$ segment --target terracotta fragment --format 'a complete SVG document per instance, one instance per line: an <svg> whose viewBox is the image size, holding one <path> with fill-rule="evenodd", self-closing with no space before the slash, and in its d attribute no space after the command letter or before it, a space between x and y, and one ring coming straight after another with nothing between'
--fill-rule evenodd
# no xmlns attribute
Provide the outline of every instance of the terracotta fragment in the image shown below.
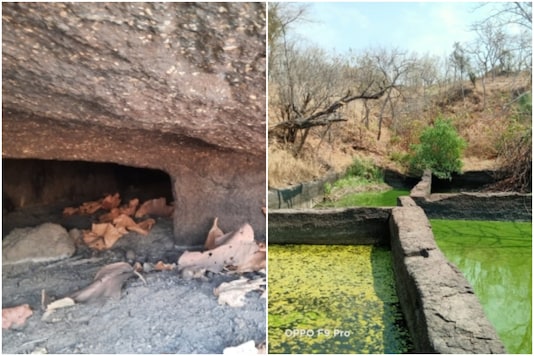
<svg viewBox="0 0 534 356"><path fill-rule="evenodd" d="M171 205L167 205L166 200L163 196L162 198L148 200L141 205L135 214L135 217L138 218L148 215L166 217L171 217L174 210L174 207Z"/></svg>
<svg viewBox="0 0 534 356"><path fill-rule="evenodd" d="M13 326L21 326L25 323L26 319L30 317L33 313L29 305L27 304L23 304L18 306L9 308L2 308L2 329L8 329Z"/></svg>

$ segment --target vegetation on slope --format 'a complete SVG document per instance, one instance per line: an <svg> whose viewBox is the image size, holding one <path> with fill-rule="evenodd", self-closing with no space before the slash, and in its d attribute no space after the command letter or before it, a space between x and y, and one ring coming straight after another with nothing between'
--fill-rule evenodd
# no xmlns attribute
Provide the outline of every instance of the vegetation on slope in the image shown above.
<svg viewBox="0 0 534 356"><path fill-rule="evenodd" d="M422 144L420 138L425 129L435 124L439 117L445 117L466 143L461 161L464 170L489 169L501 172L501 183L494 189L524 191L531 191L531 62L525 53L531 52L531 41L522 41L531 35L530 26L521 40L506 37L502 29L505 23L497 23L494 19L486 24L473 25L478 37L474 43L456 43L447 59L409 53L398 48L374 48L358 53L351 52L341 55L332 54L316 48L303 48L290 41L286 35L305 13L302 9L277 4L274 13L279 19L269 17L269 21L277 23L276 31L269 35L269 187L278 187L317 178L332 170L343 172L357 158L372 160L375 165L392 168L409 173L415 158L411 147ZM502 19L512 11L515 3L502 11ZM449 166L449 173L459 170L459 164ZM530 18L519 19L528 24Z"/></svg>

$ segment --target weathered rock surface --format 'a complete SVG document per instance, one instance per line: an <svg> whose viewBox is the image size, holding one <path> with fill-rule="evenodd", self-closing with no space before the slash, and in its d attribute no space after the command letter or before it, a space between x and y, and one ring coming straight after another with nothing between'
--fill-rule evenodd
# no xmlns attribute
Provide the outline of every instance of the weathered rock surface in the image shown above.
<svg viewBox="0 0 534 356"><path fill-rule="evenodd" d="M60 225L50 223L46 223L34 228L19 228L15 229L2 240L2 265L30 262L34 263L55 261L70 257L77 251L73 241L66 230Z"/></svg>
<svg viewBox="0 0 534 356"><path fill-rule="evenodd" d="M178 244L200 244L214 216L219 216L222 227L229 230L246 222L252 223L258 237L265 236L265 221L260 209L265 202L265 5L260 3L108 3L3 3L3 86L2 119L3 157L110 162L131 166L160 169L171 175L176 205L174 220L174 233Z"/></svg>
<svg viewBox="0 0 534 356"><path fill-rule="evenodd" d="M469 193L442 193L432 194L426 197L419 197L411 196L417 205L423 208L428 217L432 219L456 219L479 220L506 221L516 220L517 221L531 221L532 217L532 195L528 194L504 192L500 193Z"/></svg>
<svg viewBox="0 0 534 356"><path fill-rule="evenodd" d="M269 189L268 194L269 209L283 209L306 208L311 208L315 205L323 201L324 197L324 187L325 183L333 183L341 177L341 174L335 173L331 173L315 181L305 182L283 188L275 189Z"/></svg>
<svg viewBox="0 0 534 356"><path fill-rule="evenodd" d="M505 349L494 328L485 315L482 307L469 283L458 269L448 261L437 246L428 220L423 210L418 207L399 207L393 209L390 221L391 241L397 292L417 353L505 353Z"/></svg>
<svg viewBox="0 0 534 356"><path fill-rule="evenodd" d="M392 208L370 207L356 207L352 208L314 209L277 209L269 211L269 243L281 243L296 244L300 243L315 244L387 244L389 235L388 221Z"/></svg>

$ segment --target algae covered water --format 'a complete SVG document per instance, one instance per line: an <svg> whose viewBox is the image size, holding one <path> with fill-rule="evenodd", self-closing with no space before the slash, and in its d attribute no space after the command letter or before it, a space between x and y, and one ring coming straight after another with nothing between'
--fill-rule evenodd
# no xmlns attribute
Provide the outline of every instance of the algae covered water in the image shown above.
<svg viewBox="0 0 534 356"><path fill-rule="evenodd" d="M333 206L338 207L361 206L368 206L372 207L383 206L397 206L397 197L402 196L409 195L410 191L406 189L390 189L388 190L378 191L362 192L345 195L335 202L329 202L321 204L320 206L327 207Z"/></svg>
<svg viewBox="0 0 534 356"><path fill-rule="evenodd" d="M396 295L390 250L384 247L362 246L314 245L269 245L269 262L268 337L269 353L326 353L333 354L354 353L402 353L411 351L411 343L408 332L405 326Z"/></svg>
<svg viewBox="0 0 534 356"><path fill-rule="evenodd" d="M509 353L518 353L531 354L532 350L532 223L480 221L431 220L432 228L438 245L448 259L460 269L473 287L482 304L488 318L494 326Z"/></svg>

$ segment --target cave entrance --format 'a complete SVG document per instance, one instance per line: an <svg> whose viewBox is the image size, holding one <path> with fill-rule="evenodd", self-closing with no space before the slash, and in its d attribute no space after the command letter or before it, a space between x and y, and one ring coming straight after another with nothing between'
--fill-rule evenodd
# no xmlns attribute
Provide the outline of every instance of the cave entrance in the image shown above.
<svg viewBox="0 0 534 356"><path fill-rule="evenodd" d="M80 228L85 229L90 227L91 221L79 219L67 219L62 215L63 208L70 206L76 206L86 201L98 200L108 194L119 193L123 203L137 197L141 202L151 199L163 197L170 203L174 200L170 176L165 171L134 167L111 163L30 159L15 159L5 158L1 161L3 165L2 182L3 189L2 230L3 237L14 228L19 227L35 226L45 222L59 223L68 229L73 228Z"/></svg>

